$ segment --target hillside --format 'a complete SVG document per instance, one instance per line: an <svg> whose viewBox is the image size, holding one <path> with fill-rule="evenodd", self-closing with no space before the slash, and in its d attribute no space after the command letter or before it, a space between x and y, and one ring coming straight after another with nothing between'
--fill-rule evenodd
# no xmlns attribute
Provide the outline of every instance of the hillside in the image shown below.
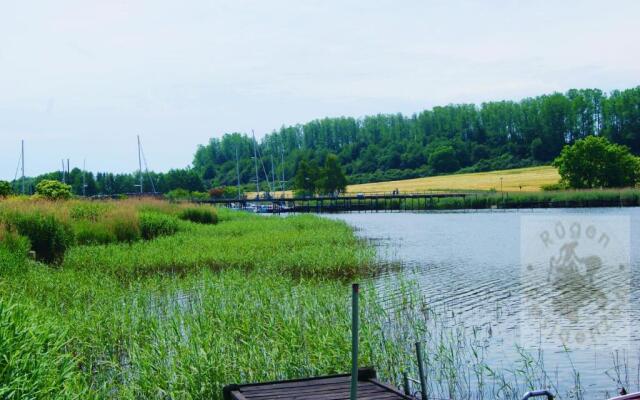
<svg viewBox="0 0 640 400"><path fill-rule="evenodd" d="M549 163L557 157L564 146L591 135L600 135L615 143L628 146L636 155L640 154L640 87L607 93L596 89L573 89L563 93L553 93L525 99L439 106L410 115L396 114L369 115L359 118L345 117L325 118L291 126L285 126L261 138L256 146L259 159L260 180L287 180L289 188L302 160L322 167L330 153L336 154L351 183L364 183L402 180L460 172L468 173L523 168ZM254 145L252 137L238 132L211 139L206 145L199 146L193 159L193 170L205 181L205 187L235 186L239 176L244 185L255 180ZM483 187L496 187L490 180Z"/></svg>
<svg viewBox="0 0 640 400"><path fill-rule="evenodd" d="M504 191L515 192L533 192L540 191L542 186L559 182L560 177L556 169L550 166L533 167L476 173L456 174L410 179L351 185L347 186L347 193L391 192L396 189L403 193L426 191L432 190L479 191L495 190L500 192L500 178L502 178L502 187ZM251 198L255 197L255 192L248 192L246 197ZM286 191L285 196L292 197L292 191ZM280 196L282 192L275 192L276 197Z"/></svg>
<svg viewBox="0 0 640 400"><path fill-rule="evenodd" d="M429 190L501 190L501 183L500 178L502 178L502 190L507 191L540 191L542 185L557 183L560 178L556 169L550 166L535 167L475 173L446 175L412 179L353 185L348 186L347 191L351 193L366 192L389 192L397 189L403 192L413 192Z"/></svg>

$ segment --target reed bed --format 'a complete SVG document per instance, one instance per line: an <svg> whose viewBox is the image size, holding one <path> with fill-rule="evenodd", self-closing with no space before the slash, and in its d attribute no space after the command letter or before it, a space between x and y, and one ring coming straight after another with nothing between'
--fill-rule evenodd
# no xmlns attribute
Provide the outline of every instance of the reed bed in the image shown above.
<svg viewBox="0 0 640 400"><path fill-rule="evenodd" d="M640 206L640 189L623 189L566 190L558 191L534 192L482 192L472 193L463 198L435 198L426 202L422 199L411 199L404 201L393 200L380 205L389 209L422 210L448 210L471 209L510 208L565 208L588 207L635 207Z"/></svg>

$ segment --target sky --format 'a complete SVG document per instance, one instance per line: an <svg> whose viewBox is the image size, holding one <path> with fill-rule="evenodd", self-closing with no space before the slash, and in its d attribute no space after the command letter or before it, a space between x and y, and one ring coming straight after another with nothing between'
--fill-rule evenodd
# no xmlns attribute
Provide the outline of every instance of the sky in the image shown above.
<svg viewBox="0 0 640 400"><path fill-rule="evenodd" d="M280 127L330 116L361 116L379 113L413 113L439 105L521 98L575 88L623 89L640 85L640 1L563 0L555 1L299 0L219 0L37 1L0 1L0 179L14 179L20 153L20 141L25 140L25 174L31 176L58 169L63 158L92 171L130 172L137 169L136 135L140 135L149 168L158 171L189 166L197 146L228 132L255 132L258 137Z"/></svg>

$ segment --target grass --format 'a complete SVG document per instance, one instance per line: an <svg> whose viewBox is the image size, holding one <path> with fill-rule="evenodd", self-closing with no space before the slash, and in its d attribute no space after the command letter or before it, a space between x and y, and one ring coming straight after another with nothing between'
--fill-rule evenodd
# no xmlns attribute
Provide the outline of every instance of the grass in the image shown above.
<svg viewBox="0 0 640 400"><path fill-rule="evenodd" d="M1 309L21 310L5 318L15 327L15 339L2 349L2 359L24 366L10 374L0 376L0 384L6 392L34 398L220 398L222 386L227 383L342 371L348 368L348 287L344 280L371 271L374 252L354 237L352 230L344 224L309 216L270 218L221 210L218 225L180 221L181 229L173 235L157 237L148 241L71 246L58 269L28 259L26 247L9 245L9 231L2 225L0 284ZM77 203L56 203L54 214L63 219ZM145 204L141 212L170 216L160 211L164 206ZM94 212L81 212L84 218L100 218L102 212ZM34 392L24 391L31 386L45 388ZM45 336L31 336L19 332L36 332ZM29 374L26 366L34 366L34 374ZM43 203L43 211L54 205Z"/></svg>

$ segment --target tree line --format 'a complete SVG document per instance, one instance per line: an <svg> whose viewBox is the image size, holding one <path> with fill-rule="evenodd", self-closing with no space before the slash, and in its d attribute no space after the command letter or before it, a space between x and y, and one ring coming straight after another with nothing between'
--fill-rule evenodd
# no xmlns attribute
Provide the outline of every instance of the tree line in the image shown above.
<svg viewBox="0 0 640 400"><path fill-rule="evenodd" d="M328 159L344 169L350 184L409 178L456 172L475 172L547 164L559 155L564 146L591 135L605 137L613 143L628 146L635 155L640 154L640 86L634 88L606 93L598 89L573 89L563 93L548 94L516 101L498 101L476 104L453 104L434 108L410 115L396 114L380 114L361 118L343 117L317 119L304 124L285 126L266 135L256 145L260 190L273 190L283 188L304 188L299 178L302 167L307 182L314 182L313 191L327 192L332 189L312 175L326 167ZM144 173L144 191L165 193L178 188L198 192L212 188L237 185L238 173L244 190L255 190L254 140L249 135L237 132L210 139L208 144L198 146L191 167L171 170L165 173ZM75 168L64 177L76 195L84 192L88 195L139 192L139 174L87 173ZM32 188L43 179L62 180L62 172L55 172L28 179L27 187ZM14 182L14 190L19 188L20 182Z"/></svg>
<svg viewBox="0 0 640 400"><path fill-rule="evenodd" d="M26 192L30 194L35 193L35 188L40 182L49 180L63 182L69 185L73 194L90 196L101 195L114 195L140 192L140 173L119 173L99 172L95 174L89 171L84 171L78 168L74 168L67 172L58 171L39 175L39 176L26 178L25 182ZM203 180L191 167L183 169L172 169L165 173L149 172L142 172L143 189L144 193L166 193L178 189L184 189L190 192L201 192L206 190ZM20 193L22 183L19 179L12 182L13 192Z"/></svg>
<svg viewBox="0 0 640 400"><path fill-rule="evenodd" d="M556 93L514 101L498 101L475 104L457 104L437 107L408 116L400 114L382 114L360 118L343 117L318 119L307 123L283 127L266 135L257 145L261 161L259 167L261 179L281 180L282 174L290 184L302 162L324 165L329 154L336 154L351 183L359 183L416 177L455 172L475 172L547 164L557 157L564 146L591 135L602 136L614 143L628 146L636 154L640 154L640 87L606 93L597 89L572 89L565 93ZM208 144L199 146L193 159L193 169L211 186L235 185L236 179L236 155L239 160L241 182L255 181L253 158L253 139L246 134L232 133L210 140Z"/></svg>

